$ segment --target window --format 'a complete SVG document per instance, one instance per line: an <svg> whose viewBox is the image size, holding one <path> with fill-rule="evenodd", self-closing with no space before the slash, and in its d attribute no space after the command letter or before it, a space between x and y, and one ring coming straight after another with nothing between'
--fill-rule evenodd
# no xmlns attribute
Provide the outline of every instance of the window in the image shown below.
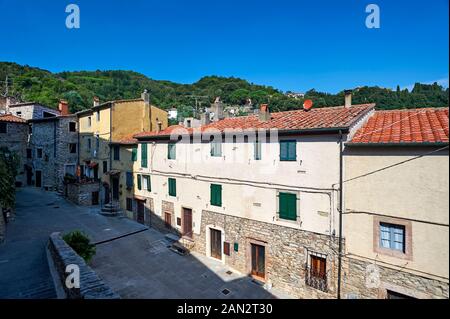
<svg viewBox="0 0 450 319"><path fill-rule="evenodd" d="M132 149L131 158L132 161L137 161L137 147L133 147Z"/></svg>
<svg viewBox="0 0 450 319"><path fill-rule="evenodd" d="M0 133L7 133L7 123L3 122L0 122Z"/></svg>
<svg viewBox="0 0 450 319"><path fill-rule="evenodd" d="M296 141L294 140L283 140L285 141L280 141L280 161L296 161Z"/></svg>
<svg viewBox="0 0 450 319"><path fill-rule="evenodd" d="M280 192L279 195L279 218L282 219L291 220L295 221L297 218L297 195L293 193L286 193Z"/></svg>
<svg viewBox="0 0 450 319"><path fill-rule="evenodd" d="M133 187L133 173L131 172L126 172L126 186L129 190L130 189Z"/></svg>
<svg viewBox="0 0 450 319"><path fill-rule="evenodd" d="M69 143L69 152L72 153L76 153L77 151L77 144L75 143Z"/></svg>
<svg viewBox="0 0 450 319"><path fill-rule="evenodd" d="M398 251L405 252L405 226L401 225L397 225L385 223L380 223L380 244L381 248L384 248Z"/></svg>
<svg viewBox="0 0 450 319"><path fill-rule="evenodd" d="M257 139L254 143L254 160L261 160L261 142L258 140Z"/></svg>
<svg viewBox="0 0 450 319"><path fill-rule="evenodd" d="M151 189L150 176L148 175L144 175L142 176L143 180L143 189L149 191L151 191Z"/></svg>
<svg viewBox="0 0 450 319"><path fill-rule="evenodd" d="M98 123L100 120L100 110L97 110L96 115L96 119Z"/></svg>
<svg viewBox="0 0 450 319"><path fill-rule="evenodd" d="M76 122L69 122L69 132L76 132Z"/></svg>
<svg viewBox="0 0 450 319"><path fill-rule="evenodd" d="M108 171L108 163L107 161L103 161L103 166L102 164L103 168L103 172L105 175Z"/></svg>
<svg viewBox="0 0 450 319"><path fill-rule="evenodd" d="M42 158L43 156L43 149L41 148L37 148L37 158Z"/></svg>
<svg viewBox="0 0 450 319"><path fill-rule="evenodd" d="M120 159L120 146L116 145L114 146L113 147L113 156L114 160L115 160L119 161Z"/></svg>
<svg viewBox="0 0 450 319"><path fill-rule="evenodd" d="M99 139L99 135L96 135L95 140L96 138L96 150L99 151L100 145Z"/></svg>
<svg viewBox="0 0 450 319"><path fill-rule="evenodd" d="M87 139L88 145L88 149L90 152L91 148L91 139L89 138Z"/></svg>
<svg viewBox="0 0 450 319"><path fill-rule="evenodd" d="M141 145L141 167L146 168L147 168L147 145L148 144L144 143L142 144Z"/></svg>
<svg viewBox="0 0 450 319"><path fill-rule="evenodd" d="M222 143L219 141L213 141L209 144L211 144L211 156L214 157L218 157L222 156Z"/></svg>
<svg viewBox="0 0 450 319"><path fill-rule="evenodd" d="M28 148L27 147L26 152L27 159L31 159L32 157L32 149Z"/></svg>
<svg viewBox="0 0 450 319"><path fill-rule="evenodd" d="M130 198L126 198L126 210L128 211L132 211L133 209L133 200Z"/></svg>
<svg viewBox="0 0 450 319"><path fill-rule="evenodd" d="M92 120L90 116L87 118L87 126L90 127L91 127L92 123Z"/></svg>
<svg viewBox="0 0 450 319"><path fill-rule="evenodd" d="M222 206L222 185L215 184L211 184L210 189L210 204L214 206Z"/></svg>
<svg viewBox="0 0 450 319"><path fill-rule="evenodd" d="M176 144L174 143L169 143L168 146L168 157L166 158L174 160L176 159Z"/></svg>
<svg viewBox="0 0 450 319"><path fill-rule="evenodd" d="M20 111L16 112L16 116L21 117L22 113L23 112Z"/></svg>
<svg viewBox="0 0 450 319"><path fill-rule="evenodd" d="M327 278L326 259L326 255L315 253L309 253L309 260L305 277L306 284L316 289L327 292Z"/></svg>
<svg viewBox="0 0 450 319"><path fill-rule="evenodd" d="M168 188L169 196L176 196L176 179L172 178L169 178L168 181Z"/></svg>
<svg viewBox="0 0 450 319"><path fill-rule="evenodd" d="M142 177L139 173L137 176L137 184L138 190L141 190L142 188L142 181L141 179Z"/></svg>

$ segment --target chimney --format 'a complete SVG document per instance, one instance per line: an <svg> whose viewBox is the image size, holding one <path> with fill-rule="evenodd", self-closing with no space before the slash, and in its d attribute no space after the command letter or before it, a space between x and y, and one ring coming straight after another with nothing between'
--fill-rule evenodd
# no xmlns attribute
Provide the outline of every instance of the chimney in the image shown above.
<svg viewBox="0 0 450 319"><path fill-rule="evenodd" d="M271 119L271 116L269 110L268 104L262 104L260 105L259 114L259 120L262 121L267 121Z"/></svg>
<svg viewBox="0 0 450 319"><path fill-rule="evenodd" d="M352 105L352 90L345 90L344 92L345 102L344 106L347 108L351 107Z"/></svg>
<svg viewBox="0 0 450 319"><path fill-rule="evenodd" d="M144 100L145 103L148 104L149 104L149 94L146 88L143 93L141 95L141 99Z"/></svg>
<svg viewBox="0 0 450 319"><path fill-rule="evenodd" d="M224 117L223 109L223 105L221 101L220 102L220 97L216 97L215 101L214 102L211 106L211 110L213 111L214 116L213 120L216 121L222 120Z"/></svg>
<svg viewBox="0 0 450 319"><path fill-rule="evenodd" d="M65 100L60 100L58 107L58 109L60 113L60 115L65 116L70 114L68 106L68 102Z"/></svg>
<svg viewBox="0 0 450 319"><path fill-rule="evenodd" d="M209 111L206 111L200 115L201 126L202 125L208 125L210 122L210 115Z"/></svg>
<svg viewBox="0 0 450 319"><path fill-rule="evenodd" d="M98 97L96 96L94 96L93 99L93 106L95 107L100 105L100 101Z"/></svg>

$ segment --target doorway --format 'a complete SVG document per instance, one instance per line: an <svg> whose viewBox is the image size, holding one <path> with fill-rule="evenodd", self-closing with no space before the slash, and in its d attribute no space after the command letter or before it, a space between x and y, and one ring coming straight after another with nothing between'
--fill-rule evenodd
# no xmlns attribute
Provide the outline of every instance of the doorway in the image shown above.
<svg viewBox="0 0 450 319"><path fill-rule="evenodd" d="M172 220L171 216L172 214L168 212L167 213L166 211L164 215L165 227L169 229L172 227L171 218Z"/></svg>
<svg viewBox="0 0 450 319"><path fill-rule="evenodd" d="M26 168L26 173L27 185L30 186L32 185L32 169L29 167Z"/></svg>
<svg viewBox="0 0 450 319"><path fill-rule="evenodd" d="M222 260L222 238L221 231L216 229L210 228L210 245L211 257L221 260Z"/></svg>
<svg viewBox="0 0 450 319"><path fill-rule="evenodd" d="M38 187L42 187L42 172L43 171L37 170L35 172L35 186Z"/></svg>
<svg viewBox="0 0 450 319"><path fill-rule="evenodd" d="M251 275L259 279L265 279L265 247L261 245L251 243Z"/></svg>
<svg viewBox="0 0 450 319"><path fill-rule="evenodd" d="M104 204L108 204L110 201L110 190L109 185L104 185Z"/></svg>
<svg viewBox="0 0 450 319"><path fill-rule="evenodd" d="M183 221L182 230L183 236L185 236L189 238L192 238L192 209L184 208L183 209Z"/></svg>
<svg viewBox="0 0 450 319"><path fill-rule="evenodd" d="M145 217L144 213L145 209L144 202L140 200L136 200L137 204L137 222L143 224L145 223Z"/></svg>
<svg viewBox="0 0 450 319"><path fill-rule="evenodd" d="M99 193L98 191L94 191L93 193L92 191L92 205L98 205L99 203Z"/></svg>
<svg viewBox="0 0 450 319"><path fill-rule="evenodd" d="M112 181L112 194L113 200L119 200L119 179L117 178L113 178Z"/></svg>

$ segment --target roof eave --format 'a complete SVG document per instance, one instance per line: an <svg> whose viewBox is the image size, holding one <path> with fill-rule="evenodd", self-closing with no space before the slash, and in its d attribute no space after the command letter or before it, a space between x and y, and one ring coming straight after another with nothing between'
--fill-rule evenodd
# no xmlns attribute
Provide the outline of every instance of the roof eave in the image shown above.
<svg viewBox="0 0 450 319"><path fill-rule="evenodd" d="M349 142L344 144L346 145L344 146L353 147L406 147L404 146L411 147L438 147L447 146L450 144L447 142L402 142L396 143L392 142L386 143L369 143Z"/></svg>

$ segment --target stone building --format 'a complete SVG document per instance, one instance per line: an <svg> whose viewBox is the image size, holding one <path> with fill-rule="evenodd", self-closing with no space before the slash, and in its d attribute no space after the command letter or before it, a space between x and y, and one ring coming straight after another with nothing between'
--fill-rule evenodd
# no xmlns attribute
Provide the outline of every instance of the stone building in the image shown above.
<svg viewBox="0 0 450 319"><path fill-rule="evenodd" d="M52 117L60 115L59 111L48 107L36 102L26 102L22 103L5 104L4 108L4 112L20 117L26 120L38 119ZM10 103L9 99L6 103Z"/></svg>
<svg viewBox="0 0 450 319"><path fill-rule="evenodd" d="M20 160L18 174L16 181L22 185L26 185L26 174L27 152L28 137L29 127L26 120L10 114L0 115L0 147L5 147L18 155Z"/></svg>
<svg viewBox="0 0 450 319"><path fill-rule="evenodd" d="M449 148L448 107L404 110L377 111L346 146L344 159L346 176L344 185L345 203L345 211L343 223L346 247L343 274L343 297L352 298L449 298Z"/></svg>
<svg viewBox="0 0 450 319"><path fill-rule="evenodd" d="M185 247L219 261L242 273L250 275L268 289L276 287L300 298L335 298L337 287L338 210L338 194L340 141L348 141L357 130L373 112L374 104L368 104L317 109L270 113L267 105L262 105L259 115L220 119L220 112L216 112L215 121L199 128L188 128L174 126L159 132L144 132L134 136L139 142L137 154L139 167L135 171L133 182L137 208L133 213L138 220L164 231L179 234Z"/></svg>
<svg viewBox="0 0 450 319"><path fill-rule="evenodd" d="M148 93L144 92L140 99L110 101L101 104L96 97L94 101L94 107L77 113L79 124L79 143L80 151L78 163L80 170L80 183L77 190L84 194L81 198L88 198L87 202L91 204L110 204L119 205L120 187L120 173L112 169L113 163L120 161L120 148L115 148L112 144L138 132L160 130L165 129L168 123L167 112L152 105ZM97 190L92 185L92 181L97 182ZM82 188L84 183L89 184L86 189Z"/></svg>
<svg viewBox="0 0 450 319"><path fill-rule="evenodd" d="M58 116L30 120L31 130L29 152L32 171L32 177L29 185L33 185L37 187L42 187L49 190L65 191L65 185L64 181L66 174L75 178L78 158L78 129L77 116L69 114L67 102L62 100L59 105L60 115Z"/></svg>

